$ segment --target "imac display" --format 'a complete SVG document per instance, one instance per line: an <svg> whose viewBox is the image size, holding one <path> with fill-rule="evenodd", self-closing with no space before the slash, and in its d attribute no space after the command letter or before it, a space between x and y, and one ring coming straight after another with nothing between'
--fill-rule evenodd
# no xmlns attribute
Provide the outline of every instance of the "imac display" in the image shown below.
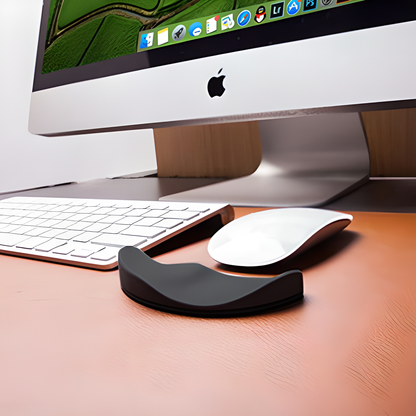
<svg viewBox="0 0 416 416"><path fill-rule="evenodd" d="M196 41L207 38L254 27L316 12L359 2L364 0L335 1L297 0L260 3L256 0L237 1L153 0L149 1L135 0L123 3L116 3L111 0L91 1L87 2L80 0L52 0L50 4L42 73L48 73L67 68L89 64L122 56L174 45L180 42ZM135 58L139 61L144 57L140 56ZM143 66L148 66L144 61Z"/></svg>
<svg viewBox="0 0 416 416"><path fill-rule="evenodd" d="M295 163L297 152L303 161L333 141L335 149L328 148L323 153L330 154L338 148L335 165L342 165L341 171L351 171L343 159L360 160L357 174L352 175L356 184L369 175L364 136L359 132L360 119L330 122L336 115L370 109L395 108L415 105L416 84L413 80L416 69L416 59L413 52L416 36L416 5L414 1L406 0L398 4L385 0L289 0L260 2L256 0L133 0L123 3L106 0L45 0L40 32L29 125L30 132L49 136L129 129L250 120L269 120L307 116L309 122L291 123L304 125L304 133L295 134L303 137L295 147L283 146L290 154L290 164L301 166L294 175L312 178L320 173L322 154L311 163ZM307 137L316 126L334 124L337 131L346 131L343 125L357 124L356 141L345 138L340 146L329 137L314 145ZM288 155L271 149L264 142L263 155L268 164L260 166L258 174L264 175L270 161L278 154ZM273 177L289 175L287 167L279 165L273 168ZM307 199L303 201L290 201L290 205L315 205L320 202ZM352 184L346 181L334 195L351 188ZM317 115L334 116L308 125ZM332 171L326 174L327 178L339 176ZM263 202L274 206L276 200ZM351 144L364 140L364 145ZM329 197L320 195L321 202ZM318 129L314 136L322 136ZM262 204L263 196L256 203Z"/></svg>

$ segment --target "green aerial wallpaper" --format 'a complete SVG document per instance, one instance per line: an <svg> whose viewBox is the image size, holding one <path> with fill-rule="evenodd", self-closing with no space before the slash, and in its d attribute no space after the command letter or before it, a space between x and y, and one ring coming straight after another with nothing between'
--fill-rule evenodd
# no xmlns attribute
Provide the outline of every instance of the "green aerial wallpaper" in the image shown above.
<svg viewBox="0 0 416 416"><path fill-rule="evenodd" d="M265 1L261 3L257 0L129 0L123 3L110 0L51 0L50 5L47 38L42 72L47 73L105 60L154 48L167 46L183 41L192 41L197 39L247 27L287 18L303 13L307 13L364 0L305 0Z"/></svg>

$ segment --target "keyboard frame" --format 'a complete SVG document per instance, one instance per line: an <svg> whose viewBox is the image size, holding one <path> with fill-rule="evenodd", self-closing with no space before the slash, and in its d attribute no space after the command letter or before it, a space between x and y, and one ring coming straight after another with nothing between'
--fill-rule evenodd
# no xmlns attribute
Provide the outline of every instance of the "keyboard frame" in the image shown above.
<svg viewBox="0 0 416 416"><path fill-rule="evenodd" d="M4 203L21 204L52 204L60 202L64 202L68 205L79 205L82 201L84 204L100 202L105 205L113 204L131 204L131 206L147 204L157 208L158 206L167 205L171 207L182 205L188 205L192 207L201 206L209 208L208 212L202 212L194 218L188 220L156 237L136 246L144 252L199 224L218 215L220 216L222 224L226 224L234 219L234 210L229 204L216 204L183 202L151 201L130 200L85 198L31 197L18 196L0 200L1 207ZM20 248L15 246L11 247L0 245L0 254L3 254L56 263L104 271L118 268L118 252L122 247L113 247L117 253L116 257L106 261L80 258L69 255L63 255L50 252L40 252L33 249ZM93 247L111 247L108 245L94 244ZM84 243L87 248L93 243ZM14 234L12 233L3 233L0 227L0 234ZM79 245L80 243L69 242L75 245Z"/></svg>

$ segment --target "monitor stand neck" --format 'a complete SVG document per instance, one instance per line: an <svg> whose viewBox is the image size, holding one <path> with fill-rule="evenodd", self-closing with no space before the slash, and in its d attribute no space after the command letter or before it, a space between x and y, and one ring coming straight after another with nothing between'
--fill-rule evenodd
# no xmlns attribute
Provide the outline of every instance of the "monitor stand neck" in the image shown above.
<svg viewBox="0 0 416 416"><path fill-rule="evenodd" d="M318 206L344 195L366 182L369 177L370 165L367 143L360 115L356 113L338 114L329 114L260 121L259 126L262 150L262 160L257 170L251 175L163 197L161 200L205 202L225 202L237 206L266 206L276 207L299 206Z"/></svg>

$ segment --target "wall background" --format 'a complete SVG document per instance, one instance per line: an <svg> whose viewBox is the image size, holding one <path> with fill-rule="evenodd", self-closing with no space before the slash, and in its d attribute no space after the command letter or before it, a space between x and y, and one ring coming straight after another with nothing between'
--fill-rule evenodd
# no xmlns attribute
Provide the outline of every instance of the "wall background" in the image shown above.
<svg viewBox="0 0 416 416"><path fill-rule="evenodd" d="M43 0L0 0L0 193L76 181L84 181L96 178L109 177L156 169L156 160L152 130L137 131L56 138L47 138L30 134L27 127L40 18Z"/></svg>

